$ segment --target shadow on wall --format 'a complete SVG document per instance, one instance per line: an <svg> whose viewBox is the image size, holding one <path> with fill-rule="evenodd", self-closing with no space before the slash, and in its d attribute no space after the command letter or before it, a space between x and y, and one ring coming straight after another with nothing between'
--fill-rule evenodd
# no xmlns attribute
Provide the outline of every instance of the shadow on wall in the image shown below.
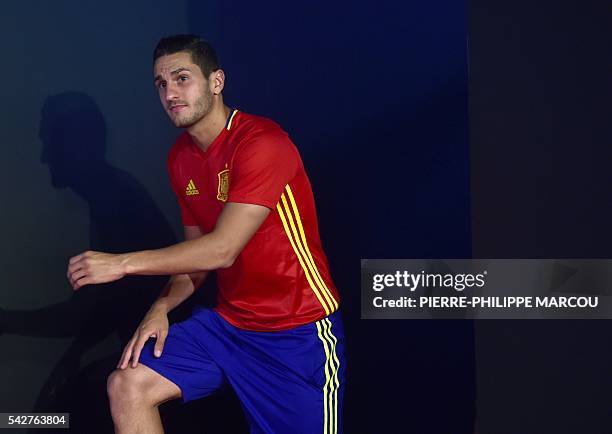
<svg viewBox="0 0 612 434"><path fill-rule="evenodd" d="M117 282L107 284L87 286L75 293L68 301L30 311L9 311L0 309L0 332L26 336L49 337L74 337L73 341L54 368L38 396L33 412L71 412L71 432L95 434L114 433L106 393L106 378L115 368L122 351L147 311L166 283L167 277L129 276ZM75 254L87 249L115 253L165 247L177 242L171 226L144 187L129 173L110 165L105 159L106 141L106 122L96 102L86 93L66 92L46 98L42 110L40 136L43 146L41 161L49 167L53 188L70 188L89 205L90 246L75 246ZM245 422L234 394L228 389L223 389L204 403L196 401L182 407L179 401L165 403L160 409L166 432L184 434L200 432L205 419L206 432L227 434L245 432ZM170 323L186 319L195 304L211 305L214 299L215 281L213 277L200 291L170 314ZM114 343L109 356L84 363L84 357L88 352L110 336L116 336L120 344ZM32 433L41 434L45 430L37 429Z"/></svg>
<svg viewBox="0 0 612 434"><path fill-rule="evenodd" d="M142 318L165 284L166 277L138 277L126 278L110 284L87 286L75 293L67 301L35 310L23 311L0 311L0 332L25 336L50 337L74 337L73 341L51 372L36 401L33 412L71 412L71 431L82 433L104 433L113 431L106 395L106 379L118 361L123 347L131 337ZM106 122L95 101L88 95L76 92L65 92L47 98L43 106L39 135L43 145L41 160L50 170L53 188L70 188L89 205L90 231L90 245L75 247L75 254L87 249L111 252L122 252L163 247L176 242L172 228L143 186L131 174L110 165L105 159L106 135ZM113 354L84 365L83 358L88 351L111 335L117 336L121 344L114 343ZM70 221L66 221L67 231L70 227ZM41 434L41 429L32 431Z"/></svg>

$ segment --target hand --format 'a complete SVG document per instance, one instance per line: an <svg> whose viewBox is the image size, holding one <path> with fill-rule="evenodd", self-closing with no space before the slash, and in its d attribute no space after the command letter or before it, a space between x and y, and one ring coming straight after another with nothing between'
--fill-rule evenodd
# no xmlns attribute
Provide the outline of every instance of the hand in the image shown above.
<svg viewBox="0 0 612 434"><path fill-rule="evenodd" d="M73 289L78 290L83 286L89 284L95 284L111 282L122 278L126 274L122 255L113 254L91 251L87 251L76 256L72 257L69 261L67 276Z"/></svg>
<svg viewBox="0 0 612 434"><path fill-rule="evenodd" d="M163 308L159 308L154 305L145 316L135 333L124 349L122 356L116 368L123 369L127 368L131 359L131 367L134 368L138 365L139 358L143 347L145 343L150 337L157 338L154 350L155 357L160 357L162 353L164 344L168 333L169 325L167 313Z"/></svg>

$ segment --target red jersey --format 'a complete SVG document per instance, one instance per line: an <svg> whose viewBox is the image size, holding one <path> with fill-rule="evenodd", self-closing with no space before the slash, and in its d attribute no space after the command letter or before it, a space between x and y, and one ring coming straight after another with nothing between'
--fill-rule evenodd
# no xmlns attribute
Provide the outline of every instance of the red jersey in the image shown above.
<svg viewBox="0 0 612 434"><path fill-rule="evenodd" d="M310 183L297 149L283 130L271 120L233 110L224 129L204 152L198 147L187 132L181 134L169 152L168 167L171 182L181 208L183 225L198 226L206 233L212 231L226 201L262 205L272 211L230 267L216 270L219 289L216 311L229 322L239 328L262 331L287 329L322 319L338 309L339 296L330 275L328 262L321 245L314 200Z"/></svg>

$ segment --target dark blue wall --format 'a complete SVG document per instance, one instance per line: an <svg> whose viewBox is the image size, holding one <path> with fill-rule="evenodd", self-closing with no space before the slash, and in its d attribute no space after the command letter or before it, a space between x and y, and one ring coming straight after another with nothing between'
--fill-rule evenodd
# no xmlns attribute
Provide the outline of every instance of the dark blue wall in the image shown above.
<svg viewBox="0 0 612 434"><path fill-rule="evenodd" d="M41 1L6 7L0 22L20 37L7 46L9 63L23 69L14 77L1 115L9 121L2 125L4 191L11 209L1 217L12 233L2 251L4 261L11 264L0 305L5 310L1 343L11 356L0 361L0 381L19 391L16 396L0 392L0 410L44 409L66 405L82 417L107 419L102 381L132 325L98 327L99 322L112 322L109 313L120 287L84 291L73 297L64 276L66 258L106 240L105 248L120 250L150 247L180 232L178 213L164 174L164 157L176 133L164 117L151 83L151 52L159 36L195 31L215 44L227 77L225 99L230 105L277 120L290 134L302 154L315 191L323 241L341 294L347 331L349 364L345 414L347 433L471 433L474 410L474 378L472 325L464 322L360 321L359 258L392 257L468 257L471 253L467 100L467 5L447 0L421 3L378 2L368 5L321 2L188 2L87 3L66 1L52 7ZM183 406L170 402L162 410L170 432L197 432L202 422L214 432L240 432L243 426L239 405L228 392L214 399ZM135 313L146 307L159 282L135 282L128 300ZM105 149L96 159L86 159L88 170L70 170L79 164L79 146L95 146ZM108 213L114 197L124 197L124 207L135 205L147 215ZM47 119L77 138L67 141L39 131ZM140 239L130 240L116 234L133 232L125 222L138 223ZM100 410L94 414L78 403L78 396L95 403ZM92 125L97 140L84 137L83 125ZM58 331L49 326L62 317ZM103 433L109 423L96 425ZM84 318L94 318L88 329Z"/></svg>

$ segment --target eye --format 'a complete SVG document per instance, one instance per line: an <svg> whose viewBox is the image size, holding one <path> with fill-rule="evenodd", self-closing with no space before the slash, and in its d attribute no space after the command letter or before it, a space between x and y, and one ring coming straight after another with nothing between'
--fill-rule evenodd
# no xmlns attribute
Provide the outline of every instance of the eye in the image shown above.
<svg viewBox="0 0 612 434"><path fill-rule="evenodd" d="M188 76L184 75L180 75L182 76L179 76L178 80L182 82L184 82L188 80Z"/></svg>
<svg viewBox="0 0 612 434"><path fill-rule="evenodd" d="M166 87L166 83L165 81L161 81L157 83L157 88L160 89L164 88Z"/></svg>

